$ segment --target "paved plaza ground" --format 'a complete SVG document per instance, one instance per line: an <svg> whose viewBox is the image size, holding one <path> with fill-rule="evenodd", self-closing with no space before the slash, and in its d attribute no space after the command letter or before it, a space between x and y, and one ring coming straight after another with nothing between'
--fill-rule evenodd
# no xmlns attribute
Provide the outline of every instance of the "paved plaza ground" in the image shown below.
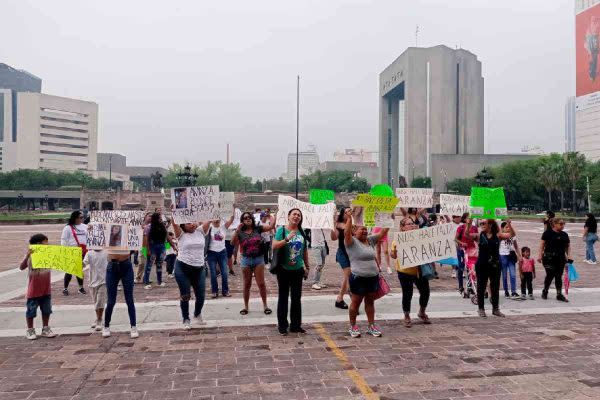
<svg viewBox="0 0 600 400"><path fill-rule="evenodd" d="M72 296L61 296L62 280L59 273L53 275L53 325L58 338L27 341L24 337L24 288L27 274L14 270L26 250L28 236L39 231L48 234L51 243L57 243L62 227L55 225L38 226L1 226L0 275L0 399L185 399L190 398L221 399L309 399L313 398L420 399L600 399L600 266L576 263L582 279L574 284L569 304L539 300L542 271L535 283L537 300L524 302L501 299L501 307L509 317L480 319L475 317L476 309L470 302L459 298L448 268L440 271L441 279L433 281L429 312L434 324L427 326L416 323L410 330L401 324L401 290L394 275L389 278L393 293L376 303L377 316L384 334L382 338L365 337L351 340L346 334L348 313L333 307L334 294L339 290L341 272L332 255L328 258L325 280L329 287L320 291L311 290L309 281L304 286L303 316L308 335L280 338L275 328L276 317L263 315L255 288L250 315L241 317L241 275L230 277L232 298L207 300L204 313L207 326L184 332L180 326L177 285L171 280L166 288L146 290L140 285L134 286L140 336L137 340L128 339L125 307L120 303L115 310L112 337L105 340L88 328L94 314L90 297L75 294L76 284L72 282ZM542 228L539 222L516 222L520 244L537 249ZM584 253L580 224L568 224L576 261L581 261ZM276 310L276 280L267 273L270 306ZM412 310L416 310L418 294L414 295ZM360 326L365 329L364 315L360 315Z"/></svg>

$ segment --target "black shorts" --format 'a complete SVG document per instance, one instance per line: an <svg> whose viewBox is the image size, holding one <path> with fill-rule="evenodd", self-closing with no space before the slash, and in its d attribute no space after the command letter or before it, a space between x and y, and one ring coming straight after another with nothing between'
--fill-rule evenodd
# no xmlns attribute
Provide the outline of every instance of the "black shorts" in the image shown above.
<svg viewBox="0 0 600 400"><path fill-rule="evenodd" d="M352 273L349 278L349 284L350 292L357 295L364 296L368 294L377 292L379 288L379 276L367 277L361 277L356 275Z"/></svg>
<svg viewBox="0 0 600 400"><path fill-rule="evenodd" d="M232 245L230 240L226 240L225 242L225 246L228 258L232 257L234 252L234 246Z"/></svg>

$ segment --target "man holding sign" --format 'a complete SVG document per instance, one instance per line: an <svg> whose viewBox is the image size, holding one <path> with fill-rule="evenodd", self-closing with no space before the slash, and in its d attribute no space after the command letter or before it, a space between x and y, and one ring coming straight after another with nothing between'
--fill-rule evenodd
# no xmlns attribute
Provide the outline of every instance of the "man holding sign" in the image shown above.
<svg viewBox="0 0 600 400"><path fill-rule="evenodd" d="M32 255L35 253L35 247L48 246L48 238L42 234L35 234L30 238L29 243L31 247L20 265L20 270L28 269L28 278L26 312L26 319L27 325L26 338L33 341L37 338L34 326L34 319L37 315L37 309L39 306L42 316L43 326L41 336L51 338L56 336L49 326L49 319L52 312L51 303L51 273L50 269L44 268L34 268L34 264Z"/></svg>

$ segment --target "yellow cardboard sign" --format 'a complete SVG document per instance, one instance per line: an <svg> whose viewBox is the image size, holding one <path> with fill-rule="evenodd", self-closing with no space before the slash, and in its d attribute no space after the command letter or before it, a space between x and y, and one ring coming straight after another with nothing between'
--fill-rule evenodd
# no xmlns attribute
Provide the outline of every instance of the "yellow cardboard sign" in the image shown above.
<svg viewBox="0 0 600 400"><path fill-rule="evenodd" d="M32 268L36 269L39 268L59 270L76 276L83 279L82 250L80 247L73 247L53 245L30 245L30 249L32 250L31 259Z"/></svg>
<svg viewBox="0 0 600 400"><path fill-rule="evenodd" d="M375 215L377 213L392 213L398 203L399 199L395 197L386 197L367 194L358 194L356 198L351 204L364 207L364 225L370 227L376 226Z"/></svg>

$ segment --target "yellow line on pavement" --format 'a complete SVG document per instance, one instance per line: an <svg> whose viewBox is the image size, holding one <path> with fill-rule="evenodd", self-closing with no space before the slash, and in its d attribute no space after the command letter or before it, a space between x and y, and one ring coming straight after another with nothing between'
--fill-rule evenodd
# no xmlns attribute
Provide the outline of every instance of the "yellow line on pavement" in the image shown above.
<svg viewBox="0 0 600 400"><path fill-rule="evenodd" d="M346 354L338 347L336 343L331 337L328 332L322 324L314 324L315 328L336 357L340 362L346 373L352 380L357 387L367 400L379 400L380 398L378 394L373 391L364 378L351 364Z"/></svg>

